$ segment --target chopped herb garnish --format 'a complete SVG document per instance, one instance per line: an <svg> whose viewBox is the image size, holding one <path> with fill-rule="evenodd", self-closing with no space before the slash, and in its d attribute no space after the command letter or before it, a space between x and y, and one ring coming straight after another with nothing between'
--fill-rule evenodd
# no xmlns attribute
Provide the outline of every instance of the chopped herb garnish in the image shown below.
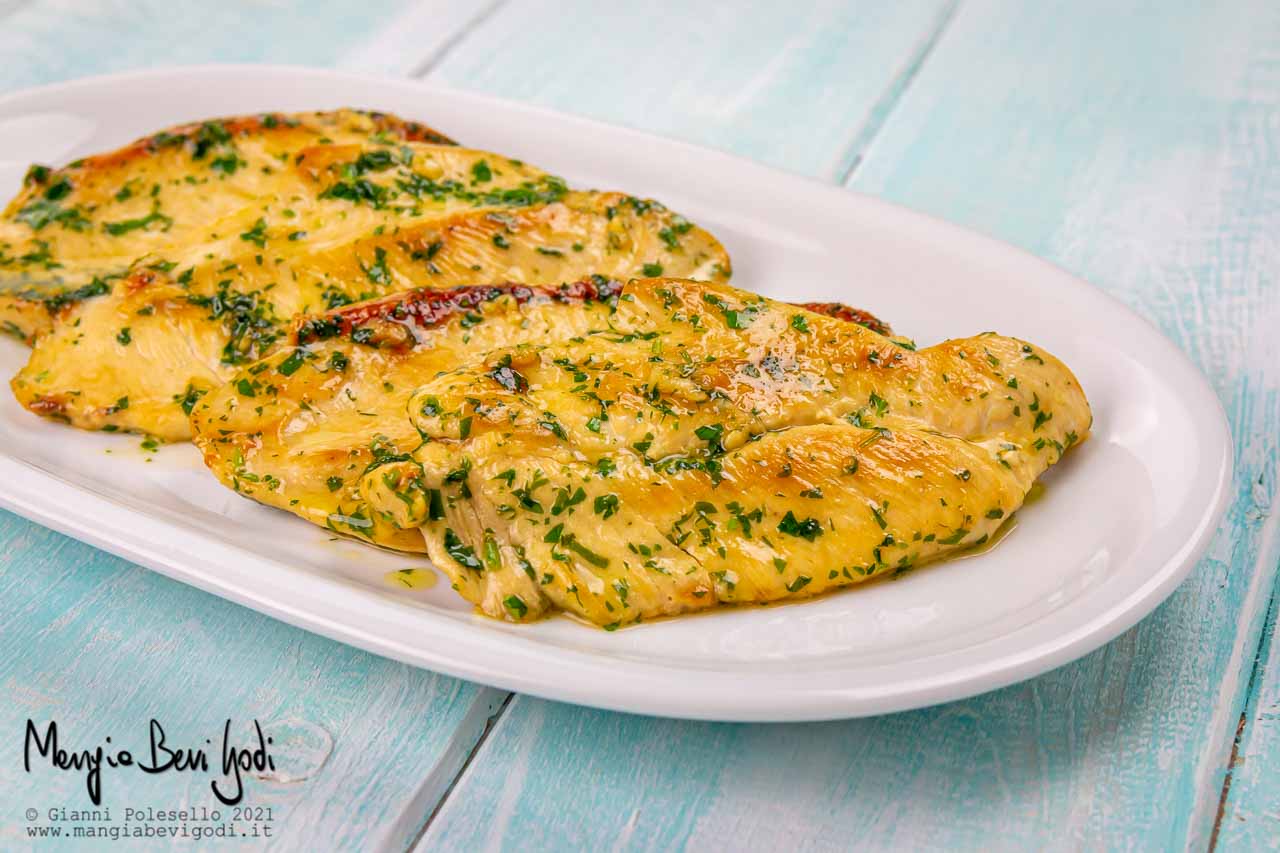
<svg viewBox="0 0 1280 853"><path fill-rule="evenodd" d="M387 254L385 249L381 247L375 247L375 261L371 264L366 266L362 261L360 264L361 268L371 282L381 285L387 285L391 283L391 276L386 262Z"/></svg>
<svg viewBox="0 0 1280 853"><path fill-rule="evenodd" d="M695 435L700 439L706 442L713 452L722 452L721 438L724 432L724 427L720 424L703 425L695 430Z"/></svg>
<svg viewBox="0 0 1280 853"><path fill-rule="evenodd" d="M104 231L113 236L119 236L135 230L149 230L149 226L153 223L161 223L161 230L168 230L173 223L172 219L156 209L145 216L111 223L104 223Z"/></svg>
<svg viewBox="0 0 1280 853"><path fill-rule="evenodd" d="M289 356L280 363L277 369L279 373L285 376L290 376L298 370L304 362L305 356L304 351L300 348L295 348Z"/></svg>
<svg viewBox="0 0 1280 853"><path fill-rule="evenodd" d="M574 552L591 564L599 568L607 568L611 562L608 559L592 551L577 541L576 537L570 534L560 537L560 544L565 547Z"/></svg>
<svg viewBox="0 0 1280 853"><path fill-rule="evenodd" d="M483 568L472 547L465 545L451 529L445 528L443 539L443 543L447 554L463 567L480 572Z"/></svg>
<svg viewBox="0 0 1280 853"><path fill-rule="evenodd" d="M619 501L617 494L608 494L597 496L594 501L594 509L595 513L601 515L605 521L618 511Z"/></svg>
<svg viewBox="0 0 1280 853"><path fill-rule="evenodd" d="M808 518L802 521L796 518L793 511L789 510L777 526L777 530L782 533L812 542L824 532L821 523L813 518Z"/></svg>
<svg viewBox="0 0 1280 853"><path fill-rule="evenodd" d="M794 581L786 586L787 591L793 593L798 591L806 586L811 582L811 577L802 575L797 577Z"/></svg>
<svg viewBox="0 0 1280 853"><path fill-rule="evenodd" d="M491 533L486 533L483 544L484 563L491 570L499 570L502 564L499 551L496 540Z"/></svg>
<svg viewBox="0 0 1280 853"><path fill-rule="evenodd" d="M196 402L208 392L203 389L199 389L189 384L182 395L176 395L173 400L178 403L185 414L190 415Z"/></svg>
<svg viewBox="0 0 1280 853"><path fill-rule="evenodd" d="M513 393L525 393L528 388L528 383L524 376L514 369L510 367L511 361L510 355L505 355L489 373L489 377L506 390Z"/></svg>
<svg viewBox="0 0 1280 853"><path fill-rule="evenodd" d="M240 239L252 243L260 248L265 247L266 237L266 224L265 219L259 218L251 229L240 234Z"/></svg>

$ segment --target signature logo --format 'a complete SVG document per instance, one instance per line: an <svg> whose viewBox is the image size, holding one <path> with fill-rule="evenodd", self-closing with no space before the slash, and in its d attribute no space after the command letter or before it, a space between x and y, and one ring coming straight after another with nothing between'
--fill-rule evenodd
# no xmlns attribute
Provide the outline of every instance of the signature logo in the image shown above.
<svg viewBox="0 0 1280 853"><path fill-rule="evenodd" d="M176 772L211 773L209 757L203 748L174 748L167 743L164 730L158 720L150 719L148 751L141 757L135 757L131 751L115 747L109 735L96 749L67 750L60 743L57 723L50 720L42 735L33 720L27 719L24 746L24 769L32 773L33 755L47 759L52 767L59 770L83 772L89 797L95 806L102 803L102 769L135 768L149 774ZM221 777L209 782L213 793L224 805L237 805L244 797L243 773L274 771L276 766L267 748L274 740L265 736L257 720L253 720L256 743L238 747L231 739L231 719L224 723L220 748ZM211 746L213 741L206 739L205 744Z"/></svg>

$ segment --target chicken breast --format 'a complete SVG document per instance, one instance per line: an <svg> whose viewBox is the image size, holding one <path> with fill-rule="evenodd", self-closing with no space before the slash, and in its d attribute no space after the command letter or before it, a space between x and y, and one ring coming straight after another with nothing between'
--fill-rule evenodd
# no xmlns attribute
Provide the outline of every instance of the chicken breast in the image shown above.
<svg viewBox="0 0 1280 853"><path fill-rule="evenodd" d="M406 414L410 394L423 382L468 363L477 353L580 337L609 329L623 284L598 276L571 284L551 286L508 284L462 287L446 291L418 290L338 309L297 321L281 351L244 369L195 404L192 414L193 437L207 464L223 483L245 496L291 512L334 531L395 550L422 552L426 548L417 527L397 525L395 513L373 512L362 494L361 477L373 467L390 476L387 461L405 461L422 440ZM888 327L869 314L838 304L812 304L812 309L888 332Z"/></svg>
<svg viewBox="0 0 1280 853"><path fill-rule="evenodd" d="M289 319L303 311L318 311L425 285L442 288L493 281L572 281L593 273L622 276L661 271L692 277L728 278L730 267L725 251L712 236L656 202L616 193L570 191L561 180L531 166L487 152L419 142L340 144L325 142L286 155L261 184L220 211L196 237L133 260L127 271L50 298L52 327L37 336L29 362L10 383L16 396L29 410L83 428L144 432L171 442L190 438L188 416L194 401L276 347L286 335ZM178 208L162 207L161 216L179 218Z"/></svg>
<svg viewBox="0 0 1280 853"><path fill-rule="evenodd" d="M423 442L413 453L374 460L359 486L372 511L402 528L420 527L431 559L451 576L457 590L490 617L524 622L560 610L608 628L724 604L769 602L808 596L917 566L985 541L1021 504L1038 475L1088 435L1092 414L1078 382L1061 362L1028 342L992 334L949 341L917 352L863 327L712 283L645 279L624 288L608 326L573 338L497 349L424 383L409 399L408 413Z"/></svg>
<svg viewBox="0 0 1280 853"><path fill-rule="evenodd" d="M323 145L334 146L412 142L452 144L448 138L424 125L384 113L344 109L328 112L276 113L211 120L169 128L108 153L86 157L62 168L31 166L18 195L0 213L0 322L4 330L29 342L52 326L53 315L93 289L94 282L125 274L136 259L151 255L158 261L181 247L206 243L208 233L259 195L275 191L291 177L290 160L299 152Z"/></svg>

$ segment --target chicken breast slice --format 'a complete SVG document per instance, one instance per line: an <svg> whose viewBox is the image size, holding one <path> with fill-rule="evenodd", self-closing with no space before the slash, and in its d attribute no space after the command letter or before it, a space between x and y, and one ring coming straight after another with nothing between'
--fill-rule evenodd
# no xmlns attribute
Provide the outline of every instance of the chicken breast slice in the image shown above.
<svg viewBox="0 0 1280 853"><path fill-rule="evenodd" d="M991 334L946 342L918 352L867 329L710 282L634 281L621 294L611 327L571 341L495 351L419 387L409 403L409 416L425 441L412 458L369 470L361 483L368 502L403 526L420 524L432 560L450 574L461 593L492 617L524 621L560 609L606 627L728 603L769 601L808 595L909 568L983 541L1021 504L1038 475L1087 437L1092 413L1076 379L1061 362L1027 342Z"/></svg>
<svg viewBox="0 0 1280 853"><path fill-rule="evenodd" d="M423 492L376 513L364 497L360 479L366 471L376 468L379 486L399 490L397 467L422 441L406 412L410 395L422 383L467 364L477 353L564 341L611 329L623 283L598 276L570 284L553 286L509 284L462 287L446 291L420 290L346 307L297 321L283 350L243 370L195 404L191 419L195 442L218 479L245 496L291 512L334 531L398 550L423 551L425 547L416 526L395 520L424 500ZM888 329L873 316L836 303L813 306L825 314Z"/></svg>

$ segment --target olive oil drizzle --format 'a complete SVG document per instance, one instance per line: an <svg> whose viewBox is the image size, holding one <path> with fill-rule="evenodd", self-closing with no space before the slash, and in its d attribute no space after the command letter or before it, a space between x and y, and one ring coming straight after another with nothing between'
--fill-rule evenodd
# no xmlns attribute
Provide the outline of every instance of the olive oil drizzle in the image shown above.
<svg viewBox="0 0 1280 853"><path fill-rule="evenodd" d="M439 578L434 570L427 568L406 568L389 572L384 575L384 580L392 586L413 590L423 590L433 588L438 582Z"/></svg>

